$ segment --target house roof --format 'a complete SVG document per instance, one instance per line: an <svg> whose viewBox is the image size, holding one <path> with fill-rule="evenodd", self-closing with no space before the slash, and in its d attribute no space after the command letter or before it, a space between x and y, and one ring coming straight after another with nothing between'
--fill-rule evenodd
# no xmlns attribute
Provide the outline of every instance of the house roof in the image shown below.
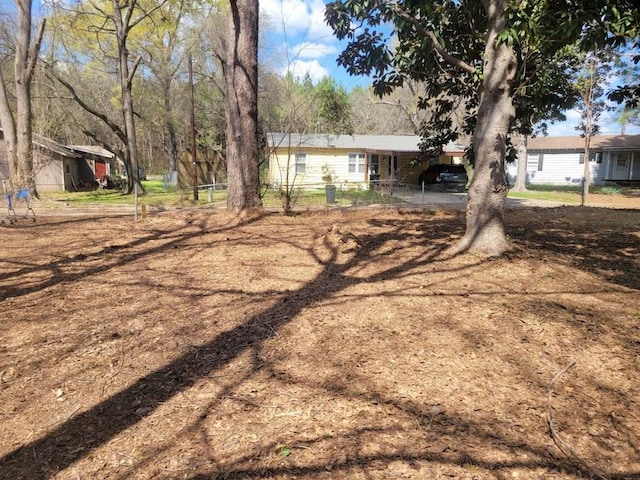
<svg viewBox="0 0 640 480"><path fill-rule="evenodd" d="M580 151L584 150L585 139L580 136L542 137L529 138L528 143L528 150L576 150ZM591 148L597 150L636 150L640 149L640 135L596 135L591 138Z"/></svg>
<svg viewBox="0 0 640 480"><path fill-rule="evenodd" d="M47 150L69 158L82 158L81 153L88 153L107 158L112 158L116 156L113 153L99 146L85 145L63 145L49 138L34 134L32 136L32 144L40 148ZM0 138L3 138L3 131L0 127Z"/></svg>
<svg viewBox="0 0 640 480"><path fill-rule="evenodd" d="M94 155L106 158L114 158L115 154L107 150L100 146L92 145L67 145L67 148L72 150L76 152L88 153Z"/></svg>
<svg viewBox="0 0 640 480"><path fill-rule="evenodd" d="M414 135L340 135L318 134L301 134L267 133L268 145L273 148L293 146L291 147L326 148L402 152L420 152L421 137ZM455 153L464 151L464 147L456 144L450 144L444 147L445 153Z"/></svg>
<svg viewBox="0 0 640 480"><path fill-rule="evenodd" d="M74 152L63 145L48 138L38 135L34 134L32 138L32 143L37 146L69 158L81 158L81 155Z"/></svg>

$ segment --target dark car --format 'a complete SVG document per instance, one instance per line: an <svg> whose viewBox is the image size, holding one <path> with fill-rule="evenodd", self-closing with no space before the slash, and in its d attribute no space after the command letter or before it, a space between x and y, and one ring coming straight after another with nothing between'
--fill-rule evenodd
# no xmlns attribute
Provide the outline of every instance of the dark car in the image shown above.
<svg viewBox="0 0 640 480"><path fill-rule="evenodd" d="M433 185L440 184L453 187L459 190L463 189L466 185L468 181L468 175L463 165L434 164L430 166L419 175L419 184Z"/></svg>

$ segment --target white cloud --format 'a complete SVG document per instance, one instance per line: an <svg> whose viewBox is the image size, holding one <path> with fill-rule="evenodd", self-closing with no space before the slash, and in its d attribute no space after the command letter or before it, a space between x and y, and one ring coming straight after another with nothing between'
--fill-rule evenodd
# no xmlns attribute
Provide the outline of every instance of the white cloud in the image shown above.
<svg viewBox="0 0 640 480"><path fill-rule="evenodd" d="M570 110L565 112L567 119L565 122L557 123L549 126L548 131L549 136L577 136L582 133L574 128L581 123L581 115L579 111L575 110ZM604 114L598 122L601 134L620 134L621 126L619 122L615 117L615 112L609 112ZM636 134L640 133L640 127L631 125L627 125L626 134Z"/></svg>
<svg viewBox="0 0 640 480"><path fill-rule="evenodd" d="M548 136L573 136L581 134L574 128L581 123L581 115L579 111L575 110L569 110L565 112L567 120L563 122L548 125Z"/></svg>
<svg viewBox="0 0 640 480"><path fill-rule="evenodd" d="M293 57L298 58L315 59L337 54L338 52L338 47L324 43L303 42L294 46L290 49Z"/></svg>
<svg viewBox="0 0 640 480"><path fill-rule="evenodd" d="M294 77L301 79L308 73L314 83L316 83L329 74L328 70L324 67L316 60L306 61L298 60L294 60L288 68L283 73L283 74L288 71L292 73Z"/></svg>
<svg viewBox="0 0 640 480"><path fill-rule="evenodd" d="M269 17L272 27L281 33L291 37L302 36L305 40L314 42L322 39L326 39L332 36L332 30L324 23L324 12L325 6L323 0L261 0L260 5L260 13Z"/></svg>

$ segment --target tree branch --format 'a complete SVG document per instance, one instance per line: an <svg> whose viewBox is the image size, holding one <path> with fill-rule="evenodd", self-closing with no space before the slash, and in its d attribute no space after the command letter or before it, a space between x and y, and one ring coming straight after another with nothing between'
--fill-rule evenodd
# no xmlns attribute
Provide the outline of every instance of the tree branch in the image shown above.
<svg viewBox="0 0 640 480"><path fill-rule="evenodd" d="M67 82L56 74L52 67L47 68L47 73L64 86L71 94L77 104L86 111L103 121L116 135L125 145L127 142L127 137L120 127L109 119L106 115L94 109L84 102L78 95L73 87Z"/></svg>
<svg viewBox="0 0 640 480"><path fill-rule="evenodd" d="M595 476L601 480L608 480L606 477L585 462L571 447L566 441L561 438L555 429L552 417L552 408L551 404L554 384L559 380L562 375L575 365L576 361L572 360L561 370L555 375L548 385L548 392L546 418L547 424L549 428L549 432L554 442L562 452L568 457L573 457Z"/></svg>
<svg viewBox="0 0 640 480"><path fill-rule="evenodd" d="M29 54L29 59L26 73L27 77L27 81L30 82L37 62L40 49L45 29L46 23L46 19L43 18L40 23L37 34L36 39Z"/></svg>
<svg viewBox="0 0 640 480"><path fill-rule="evenodd" d="M135 75L136 71L142 60L142 56L140 54L136 59L129 72L129 74L127 80L127 85L130 87L132 83L134 75Z"/></svg>
<svg viewBox="0 0 640 480"><path fill-rule="evenodd" d="M134 27L146 18L150 17L152 13L161 8L167 3L167 0L164 0L158 4L153 8L147 12L143 10L143 15L142 15L138 18L129 24L129 30ZM128 20L130 21L130 15Z"/></svg>
<svg viewBox="0 0 640 480"><path fill-rule="evenodd" d="M476 69L462 60L449 54L440 44L434 33L430 30L424 28L418 19L414 18L405 11L401 9L398 5L394 5L393 9L396 14L413 25L417 31L427 37L430 41L434 49L445 61L451 65L459 68L469 73L474 73Z"/></svg>

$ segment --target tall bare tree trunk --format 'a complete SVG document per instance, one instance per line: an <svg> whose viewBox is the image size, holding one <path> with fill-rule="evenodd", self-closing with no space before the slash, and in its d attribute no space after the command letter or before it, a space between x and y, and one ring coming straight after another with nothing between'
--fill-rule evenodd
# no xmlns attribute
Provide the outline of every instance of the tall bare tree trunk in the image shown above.
<svg viewBox="0 0 640 480"><path fill-rule="evenodd" d="M225 67L226 101L226 158L228 169L228 190L227 209L238 211L260 208L262 204L259 194L259 157L257 91L258 83L257 55L258 49L258 0L231 0L228 24L229 40L227 47Z"/></svg>
<svg viewBox="0 0 640 480"><path fill-rule="evenodd" d="M170 172L176 171L178 163L178 148L176 135L176 131L173 118L173 109L171 99L171 78L167 76L161 79L162 90L163 94L164 111L165 149L169 163L168 168Z"/></svg>
<svg viewBox="0 0 640 480"><path fill-rule="evenodd" d="M591 183L590 166L590 154L591 134L589 129L585 135L584 161L583 180L581 196L581 205L583 206L588 202L589 191Z"/></svg>
<svg viewBox="0 0 640 480"><path fill-rule="evenodd" d="M504 16L507 0L488 0L484 3L487 11L490 28L487 36L484 57L484 75L481 87L477 124L473 139L473 144L475 155L475 174L469 190L466 214L466 233L457 245L452 248L452 253L471 251L493 256L502 254L511 248L507 239L504 226L504 210L508 191L505 170L506 140L511 120L516 116L513 104L512 84L516 73L517 61L512 48L504 44L496 45L496 36L504 30L506 22Z"/></svg>
<svg viewBox="0 0 640 480"><path fill-rule="evenodd" d="M527 166L528 150L527 146L528 138L525 134L519 134L519 141L517 149L517 170L515 186L514 185L513 191L519 192L523 192L527 191L526 184Z"/></svg>
<svg viewBox="0 0 640 480"><path fill-rule="evenodd" d="M41 23L36 40L32 46L31 42L32 6L31 0L15 0L18 11L18 31L15 55L15 91L16 95L15 144L15 149L17 160L17 169L12 173L14 186L32 188L35 192L35 174L33 166L32 137L31 82L37 60L45 25L45 21Z"/></svg>
<svg viewBox="0 0 640 480"><path fill-rule="evenodd" d="M18 167L18 159L16 151L16 132L15 121L10 107L4 79L0 68L0 125L3 129L3 133L9 165L10 174L13 179L17 175Z"/></svg>
<svg viewBox="0 0 640 480"><path fill-rule="evenodd" d="M30 77L28 69L29 55L29 48L31 41L31 0L20 0L16 2L18 9L18 33L16 45L15 60L16 118L16 153L18 162L16 174L13 180L16 187L35 187L35 181L33 173L33 159L31 145L32 136L30 90Z"/></svg>
<svg viewBox="0 0 640 480"><path fill-rule="evenodd" d="M131 193L136 188L140 191L144 191L139 178L137 147L137 140L134 116L134 108L132 90L133 77L140 61L139 57L130 69L129 64L127 42L132 14L138 3L134 0L121 6L119 0L112 0L115 31L118 49L118 71L121 90L124 127L126 138L126 147L128 159L127 165L128 169L128 184L127 193Z"/></svg>

